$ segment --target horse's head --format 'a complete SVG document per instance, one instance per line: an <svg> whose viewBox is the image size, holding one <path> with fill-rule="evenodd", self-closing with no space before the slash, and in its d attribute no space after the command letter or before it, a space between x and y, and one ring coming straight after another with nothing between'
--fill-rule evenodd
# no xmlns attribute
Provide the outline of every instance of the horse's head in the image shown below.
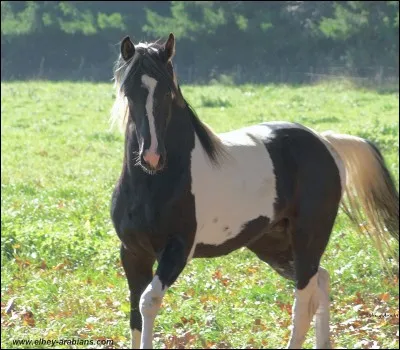
<svg viewBox="0 0 400 350"><path fill-rule="evenodd" d="M133 123L137 138L139 147L137 162L145 171L152 174L164 168L166 160L166 152L164 140L173 104L183 107L184 101L178 85L171 61L175 52L175 41L174 36L171 32L167 41L162 45L155 43L134 45L129 37L125 37L121 43L121 53L115 71L115 81L117 89L117 100L123 101L124 107L124 118L130 118L124 122Z"/></svg>

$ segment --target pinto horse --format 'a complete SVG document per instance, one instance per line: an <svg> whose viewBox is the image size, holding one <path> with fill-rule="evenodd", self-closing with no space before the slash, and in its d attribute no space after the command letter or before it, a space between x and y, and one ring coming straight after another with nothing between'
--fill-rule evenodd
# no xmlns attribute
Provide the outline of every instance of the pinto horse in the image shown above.
<svg viewBox="0 0 400 350"><path fill-rule="evenodd" d="M112 117L115 122L118 118L125 132L125 151L121 175L112 195L111 216L116 231L121 241L121 260L129 284L131 306L130 321L133 348L152 348L154 322L165 294L192 258L224 256L241 247L247 247L282 276L295 282L292 329L288 348L301 348L313 317L316 314L316 348L329 348L329 273L320 266L320 259L326 248L340 204L356 225L367 218L369 235L373 238L383 257L383 243L398 239L399 223L398 193L380 152L372 143L362 138L332 133L318 133L297 123L281 122L268 122L217 135L198 118L183 96L172 64L175 48L175 40L172 32L165 43L133 44L128 36L121 43L121 50L114 72L116 95ZM158 266L154 275L152 267L157 260Z"/></svg>

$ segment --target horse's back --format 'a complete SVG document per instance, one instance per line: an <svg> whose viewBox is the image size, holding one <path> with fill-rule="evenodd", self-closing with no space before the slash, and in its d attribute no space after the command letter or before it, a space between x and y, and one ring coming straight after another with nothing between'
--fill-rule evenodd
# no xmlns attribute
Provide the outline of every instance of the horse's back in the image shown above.
<svg viewBox="0 0 400 350"><path fill-rule="evenodd" d="M341 188L339 171L340 167L339 161L324 138L313 130L297 123L285 122L266 122L219 135L222 141L231 149L239 149L236 153L240 156L243 164L256 163L269 164L266 173L271 174L271 169L275 179L271 181L275 187L275 197L274 208L272 217L276 216L278 209L283 207L283 203L291 200L299 186L308 187L305 190L324 191L328 188ZM260 152L251 156L249 146L243 140L251 139L251 143L258 146ZM244 149L248 149L249 155L244 155Z"/></svg>

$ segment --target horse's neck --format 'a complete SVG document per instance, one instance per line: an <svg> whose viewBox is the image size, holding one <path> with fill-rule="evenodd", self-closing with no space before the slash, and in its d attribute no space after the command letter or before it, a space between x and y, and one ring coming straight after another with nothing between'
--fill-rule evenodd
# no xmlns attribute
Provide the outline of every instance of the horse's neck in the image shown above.
<svg viewBox="0 0 400 350"><path fill-rule="evenodd" d="M194 128L192 124L190 116L188 112L187 107L183 109L174 104L171 113L171 117L166 134L165 141L165 145L167 153L167 157L176 162L179 159L184 162L188 156L190 158L190 153L194 146Z"/></svg>

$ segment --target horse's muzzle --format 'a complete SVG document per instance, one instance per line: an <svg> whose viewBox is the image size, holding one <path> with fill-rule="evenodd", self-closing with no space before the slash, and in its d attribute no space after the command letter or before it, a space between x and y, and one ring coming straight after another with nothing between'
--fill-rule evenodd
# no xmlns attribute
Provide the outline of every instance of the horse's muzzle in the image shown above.
<svg viewBox="0 0 400 350"><path fill-rule="evenodd" d="M147 150L143 152L141 156L141 160L142 166L151 171L159 171L163 169L165 164L165 154L156 152L151 152Z"/></svg>

